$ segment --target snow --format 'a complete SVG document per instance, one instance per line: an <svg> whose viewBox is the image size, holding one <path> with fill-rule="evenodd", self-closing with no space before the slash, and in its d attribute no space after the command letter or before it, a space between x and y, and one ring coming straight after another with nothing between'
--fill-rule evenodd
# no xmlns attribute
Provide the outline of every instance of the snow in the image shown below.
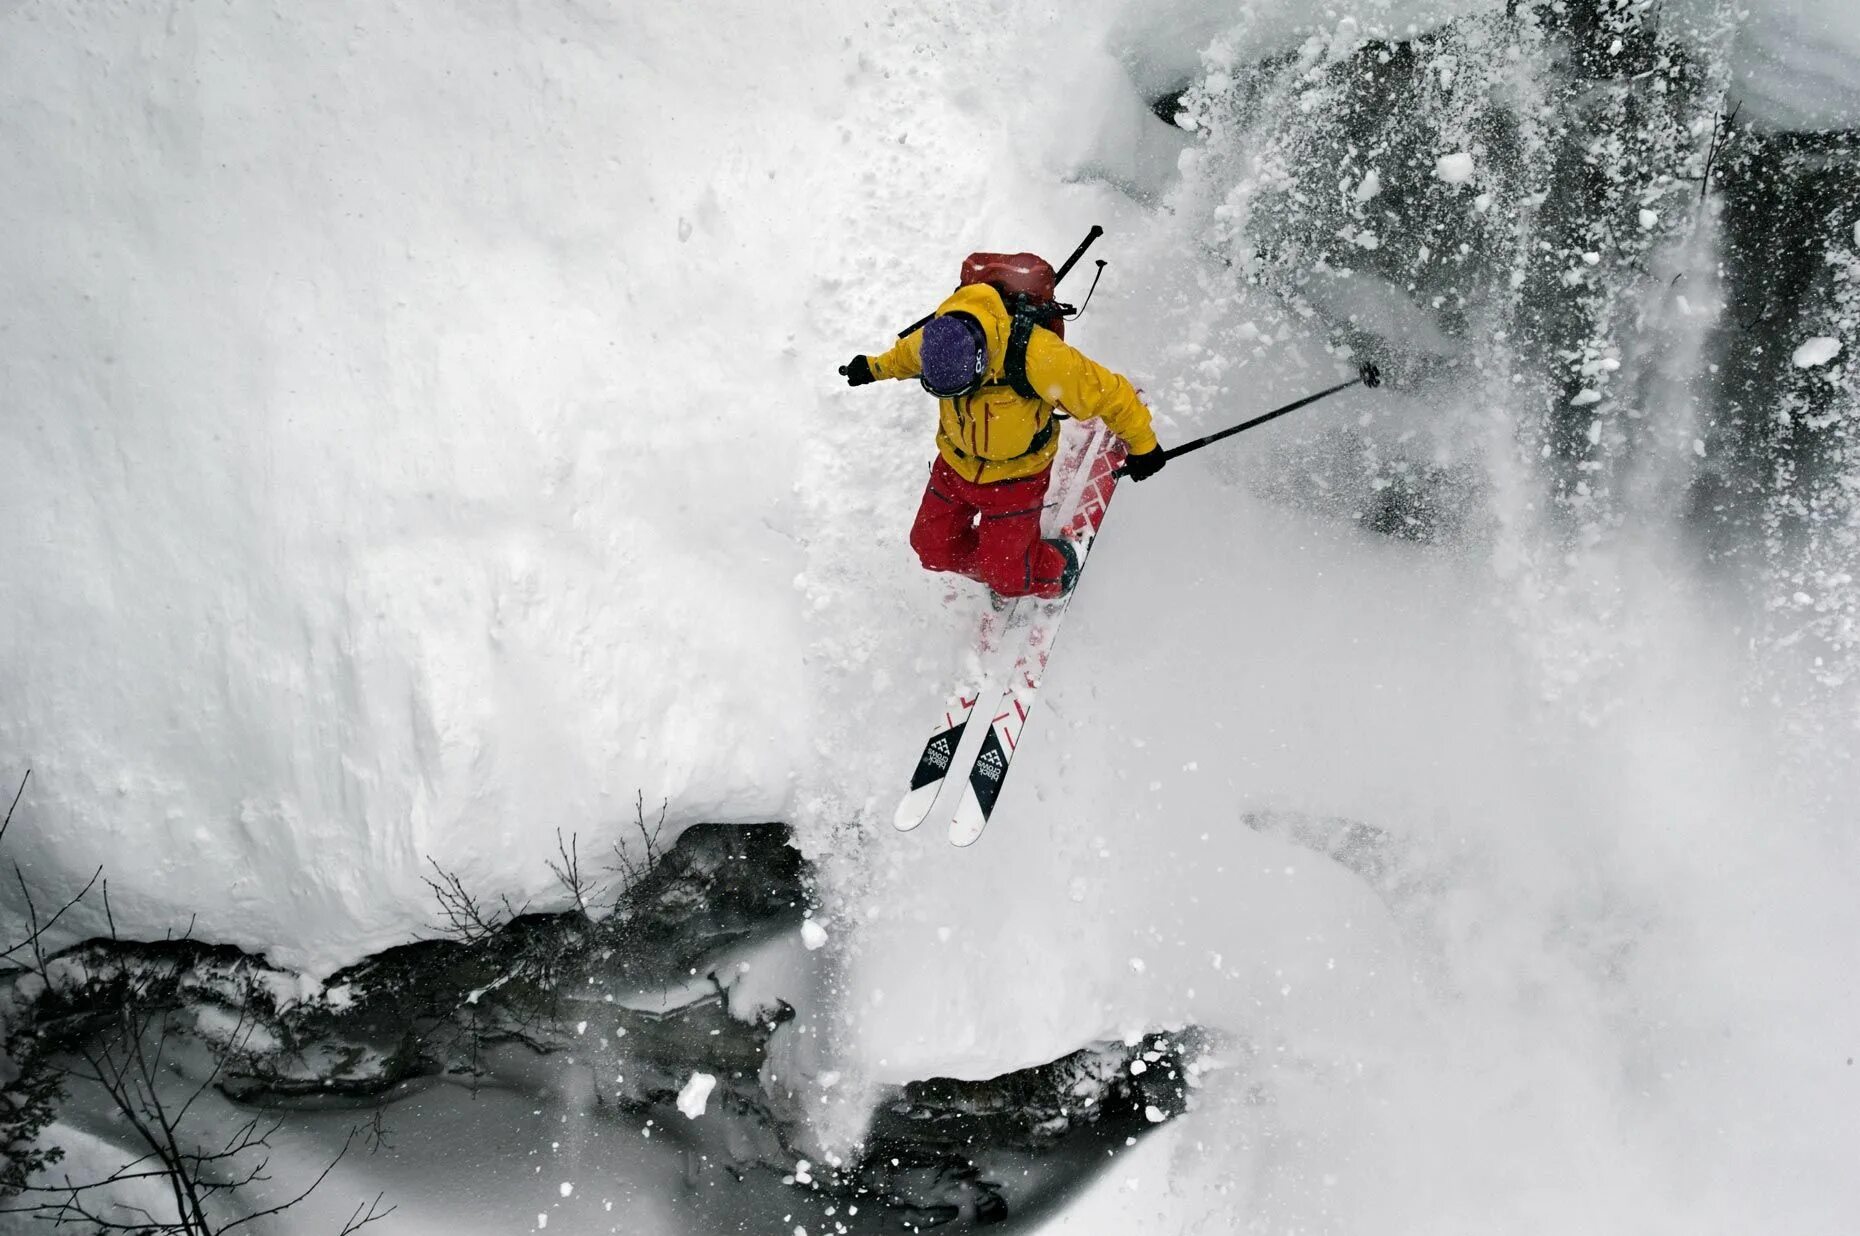
<svg viewBox="0 0 1860 1236"><path fill-rule="evenodd" d="M1461 151L1444 154L1437 158L1434 169L1434 176L1447 184L1463 184L1473 177L1475 166L1472 154Z"/></svg>
<svg viewBox="0 0 1860 1236"><path fill-rule="evenodd" d="M825 45L824 63L857 64L830 10L706 35L707 53L732 63L733 94L679 84L684 18L549 5L524 18L460 21L441 7L328 6L281 17L241 10L7 8L0 18L0 155L5 164L0 322L0 454L18 465L0 500L0 614L34 649L0 667L6 770L35 769L21 814L68 871L109 863L120 914L177 931L199 910L198 931L322 971L425 926L424 857L525 895L547 886L537 842L555 823L606 842L630 816L636 792L681 820L781 815L793 756L783 740L799 690L794 421L815 397L791 345L806 283L765 263L766 246L809 253L837 222L805 168L838 162L843 138L794 64ZM838 213L864 201L854 177Z"/></svg>
<svg viewBox="0 0 1860 1236"><path fill-rule="evenodd" d="M991 832L970 852L886 822L978 599L916 570L903 541L931 447L923 396L906 383L848 392L832 369L923 311L973 247L1065 250L1095 221L1114 264L1076 341L1145 385L1176 441L1329 383L1347 366L1234 289L1169 193L1188 139L1146 109L1205 65L1429 24L1453 5L1362 5L1350 30L1292 4L1102 3L1051 16L970 1L873 17L852 1L715 18L677 8L544 4L469 14L423 4L270 10L20 5L0 12L0 335L0 457L19 462L0 492L0 619L19 653L0 664L0 771L35 769L9 841L48 885L106 862L118 924L153 935L186 925L319 973L427 929L426 854L490 891L545 898L555 827L607 845L642 798L688 820L789 818L821 870L839 1003L775 1037L769 1071L802 1080L824 1146L848 1144L877 1083L998 1073L1159 1026L1203 1023L1250 1047L1054 1222L1058 1232L1272 1229L1838 1231L1856 1207L1851 988L1829 983L1858 937L1843 769L1801 773L1792 736L1824 720L1780 686L1750 692L1737 631L1666 525L1545 574L1501 422L1483 396L1352 392L1118 497ZM1263 498L1246 482L1298 434L1375 415L1489 444L1495 542L1428 554ZM1837 114L1852 91L1845 8L1770 5L1747 27L1770 68L1742 82L1771 115ZM1402 900L1244 820L1259 811L1345 817L1382 829L1419 873ZM1313 288L1438 355L1463 351L1393 285L1353 274ZM828 932L810 918L732 987L733 1009L771 1000ZM1069 67L996 114L976 110L1032 46ZM547 1200L502 1189L494 1220L512 1231ZM715 1082L694 1072L677 1104L694 1121ZM1475 175L1464 150L1434 168L1451 185ZM507 1101L491 1127L535 1132Z"/></svg>
<svg viewBox="0 0 1860 1236"><path fill-rule="evenodd" d="M1731 42L1733 97L1740 105L1740 119L1774 129L1799 130L1840 129L1860 124L1860 8L1845 0L1769 0L1765 3L1735 6L1734 37ZM1673 7L1676 19L1690 17L1708 35L1724 22L1724 7L1709 0L1684 0Z"/></svg>
<svg viewBox="0 0 1860 1236"><path fill-rule="evenodd" d="M1794 366L1798 368L1814 368L1825 364L1834 359L1842 349L1842 343L1837 339L1826 336L1818 336L1806 340L1793 351L1791 359Z"/></svg>
<svg viewBox="0 0 1860 1236"><path fill-rule="evenodd" d="M688 1119L694 1120L704 1114L709 1096L718 1081L714 1075L700 1071L693 1073L681 1089L676 1100L677 1109Z"/></svg>

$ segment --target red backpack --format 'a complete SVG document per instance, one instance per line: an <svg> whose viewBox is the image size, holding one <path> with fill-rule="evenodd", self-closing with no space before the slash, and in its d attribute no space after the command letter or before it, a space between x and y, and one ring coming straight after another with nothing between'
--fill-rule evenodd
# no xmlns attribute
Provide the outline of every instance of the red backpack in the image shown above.
<svg viewBox="0 0 1860 1236"><path fill-rule="evenodd" d="M1003 365L1003 375L1012 389L1025 398L1045 399L1033 386L1027 374L1026 355L1034 326L1043 326L1063 339L1066 316L1073 309L1056 301L1057 274L1049 263L1033 253L1003 254L980 252L969 255L962 264L959 286L985 283L996 289L1010 313L1012 324Z"/></svg>
<svg viewBox="0 0 1860 1236"><path fill-rule="evenodd" d="M996 288L1013 317L1026 316L1063 338L1066 308L1056 302L1056 273L1047 261L1032 253L1003 254L979 252L969 255L962 263L959 286L985 283Z"/></svg>

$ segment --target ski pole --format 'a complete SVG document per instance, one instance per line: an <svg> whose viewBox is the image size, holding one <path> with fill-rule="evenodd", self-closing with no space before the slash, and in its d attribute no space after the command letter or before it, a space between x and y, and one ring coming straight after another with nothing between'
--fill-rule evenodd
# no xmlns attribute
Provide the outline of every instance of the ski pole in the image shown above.
<svg viewBox="0 0 1860 1236"><path fill-rule="evenodd" d="M1054 282L1056 288L1087 250L1104 231L1101 225L1093 225L1086 236L1064 263L1057 270Z"/></svg>
<svg viewBox="0 0 1860 1236"><path fill-rule="evenodd" d="M1267 422L1358 384L1372 389L1380 384L1379 370L1373 363L1365 362L1360 367L1358 377L1335 385L1238 424L1164 451L1164 460L1169 461ZM1129 468L1126 463L1115 470L1114 475L1122 478Z"/></svg>

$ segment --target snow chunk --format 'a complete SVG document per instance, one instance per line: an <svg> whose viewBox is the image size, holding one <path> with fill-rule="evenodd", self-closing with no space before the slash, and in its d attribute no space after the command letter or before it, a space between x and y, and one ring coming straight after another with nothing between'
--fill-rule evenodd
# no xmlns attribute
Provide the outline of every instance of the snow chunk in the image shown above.
<svg viewBox="0 0 1860 1236"><path fill-rule="evenodd" d="M818 950L828 942L828 933L817 922L810 918L804 921L801 928L801 936L804 946L810 951Z"/></svg>
<svg viewBox="0 0 1860 1236"><path fill-rule="evenodd" d="M1474 170L1472 154L1461 151L1440 156L1436 161L1434 173L1437 178L1448 184L1463 184L1472 177Z"/></svg>
<svg viewBox="0 0 1860 1236"><path fill-rule="evenodd" d="M574 1186L572 1182L563 1181L559 1185L559 1193L561 1197L567 1198L573 1194Z"/></svg>
<svg viewBox="0 0 1860 1236"><path fill-rule="evenodd" d="M1796 349L1792 356L1792 363L1799 368L1810 368L1819 366L1832 360L1841 350L1842 346L1839 340L1826 336L1819 336L1807 340Z"/></svg>
<svg viewBox="0 0 1860 1236"><path fill-rule="evenodd" d="M676 1101L677 1109L688 1119L696 1119L705 1112L708 1098L716 1083L716 1076L702 1072L695 1072L680 1091Z"/></svg>
<svg viewBox="0 0 1860 1236"><path fill-rule="evenodd" d="M1353 192L1354 201L1361 202L1367 201L1380 193L1381 187L1379 172L1372 168L1366 173Z"/></svg>
<svg viewBox="0 0 1860 1236"><path fill-rule="evenodd" d="M1158 1107L1154 1105L1148 1105L1145 1109L1145 1117L1151 1123L1161 1123L1167 1118L1164 1112Z"/></svg>
<svg viewBox="0 0 1860 1236"><path fill-rule="evenodd" d="M1583 406L1599 402L1602 396L1599 392L1591 388L1585 388L1570 400L1570 406Z"/></svg>
<svg viewBox="0 0 1860 1236"><path fill-rule="evenodd" d="M1644 230L1652 229L1657 223L1659 219L1658 213L1650 209L1643 208L1638 213L1638 219L1639 227Z"/></svg>

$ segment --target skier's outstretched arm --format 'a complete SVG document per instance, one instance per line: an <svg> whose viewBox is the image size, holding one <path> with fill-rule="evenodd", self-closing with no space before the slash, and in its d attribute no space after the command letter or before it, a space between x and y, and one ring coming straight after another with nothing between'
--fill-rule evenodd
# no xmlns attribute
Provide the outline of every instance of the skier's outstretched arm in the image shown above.
<svg viewBox="0 0 1860 1236"><path fill-rule="evenodd" d="M1160 469L1164 458L1151 423L1151 414L1128 379L1100 365L1049 332L1036 330L1027 350L1028 379L1048 402L1058 405L1077 418L1100 419L1125 443L1130 456L1129 474L1135 479L1145 479Z"/></svg>
<svg viewBox="0 0 1860 1236"><path fill-rule="evenodd" d="M876 357L856 356L840 370L852 387L882 379L906 379L918 377L921 372L920 352L922 331L917 330L899 340L891 349Z"/></svg>

